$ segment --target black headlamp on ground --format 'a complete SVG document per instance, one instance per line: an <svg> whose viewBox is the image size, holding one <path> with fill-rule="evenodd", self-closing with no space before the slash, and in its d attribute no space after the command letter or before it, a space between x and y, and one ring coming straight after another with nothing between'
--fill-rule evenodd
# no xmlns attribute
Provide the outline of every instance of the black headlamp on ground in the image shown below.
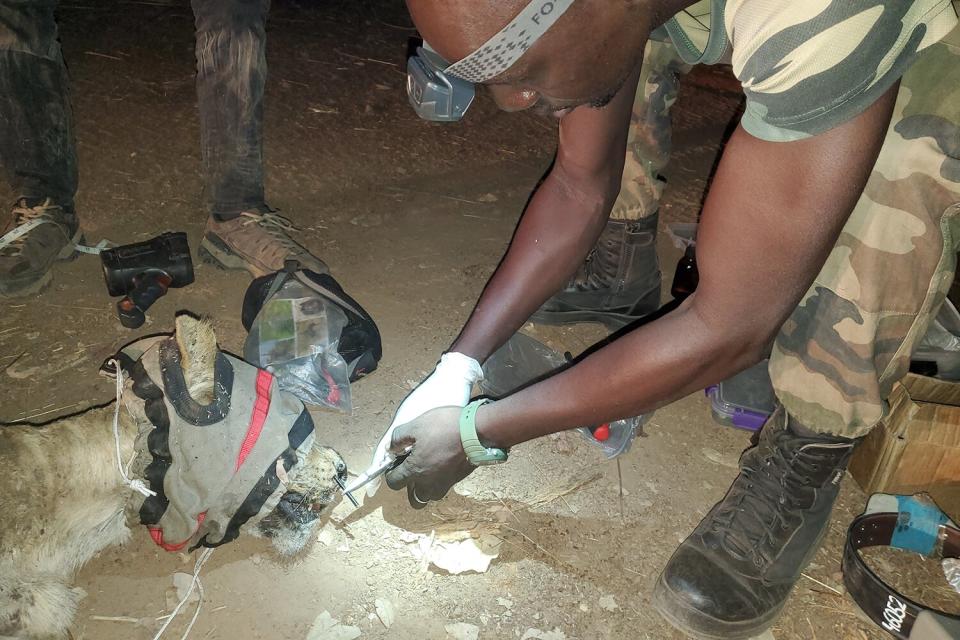
<svg viewBox="0 0 960 640"><path fill-rule="evenodd" d="M851 596L868 617L894 637L904 640L947 640L960 638L960 617L929 608L906 597L888 585L867 566L857 550L873 546L889 546L919 553L930 558L960 558L960 531L938 507L924 495L896 496L877 494L871 497L866 512L854 520L849 529L842 562L844 584Z"/></svg>

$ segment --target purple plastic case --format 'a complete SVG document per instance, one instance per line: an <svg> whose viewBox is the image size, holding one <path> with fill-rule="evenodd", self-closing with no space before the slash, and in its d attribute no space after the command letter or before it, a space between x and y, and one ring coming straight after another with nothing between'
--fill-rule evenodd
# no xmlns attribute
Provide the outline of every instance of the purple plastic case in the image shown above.
<svg viewBox="0 0 960 640"><path fill-rule="evenodd" d="M759 431L762 427L770 414L747 409L724 402L719 399L719 385L712 385L705 390L705 394L711 399L711 408L715 419L724 424L737 428L752 431Z"/></svg>
<svg viewBox="0 0 960 640"><path fill-rule="evenodd" d="M714 418L722 424L751 431L759 431L776 406L776 400L767 369L767 361L764 361L719 384L708 387L704 392L711 400L711 407Z"/></svg>

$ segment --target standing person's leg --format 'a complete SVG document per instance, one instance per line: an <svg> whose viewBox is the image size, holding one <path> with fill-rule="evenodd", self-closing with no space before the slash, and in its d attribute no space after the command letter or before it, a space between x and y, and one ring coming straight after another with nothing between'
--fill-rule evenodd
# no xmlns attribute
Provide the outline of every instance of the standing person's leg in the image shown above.
<svg viewBox="0 0 960 640"><path fill-rule="evenodd" d="M56 0L1 0L0 5L0 164L17 198L10 216L0 228L0 295L24 295L35 293L49 282L51 265L57 260L71 258L80 235L74 204L77 181L76 158L68 96L68 80L60 49L54 13Z"/></svg>
<svg viewBox="0 0 960 640"><path fill-rule="evenodd" d="M326 266L287 235L295 228L286 219L274 214L264 200L263 111L266 76L266 40L265 27L270 5L269 0L192 0L196 29L197 90L200 117L202 158L207 186L207 195L210 215L202 245L203 249L226 268L245 269L256 277L280 270L287 258L297 259L304 267L317 271L326 271Z"/></svg>
<svg viewBox="0 0 960 640"><path fill-rule="evenodd" d="M197 94L200 120L201 150L210 214L221 220L234 218L245 212L265 213L269 211L264 194L263 143L263 104L267 70L265 26L269 11L269 0L192 0L196 29Z"/></svg>
<svg viewBox="0 0 960 640"><path fill-rule="evenodd" d="M654 597L657 608L679 627L719 638L741 638L758 633L772 622L826 530L841 478L854 446L884 416L885 400L895 383L908 371L910 356L944 300L953 280L960 237L960 42L960 28L945 41L931 47L905 75L883 147L865 190L820 274L777 337L770 362L771 379L783 407L765 426L758 446L743 454L740 474L729 491L674 554L660 578Z"/></svg>
<svg viewBox="0 0 960 640"><path fill-rule="evenodd" d="M659 308L661 276L656 251L659 198L666 183L659 173L669 160L671 149L671 123L670 110L677 97L679 75L689 71L690 66L683 63L672 44L650 40L646 49L628 135L627 150L620 193L596 247L564 289L552 297L532 318L536 323L555 324L592 321L601 322L612 328L619 328Z"/></svg>

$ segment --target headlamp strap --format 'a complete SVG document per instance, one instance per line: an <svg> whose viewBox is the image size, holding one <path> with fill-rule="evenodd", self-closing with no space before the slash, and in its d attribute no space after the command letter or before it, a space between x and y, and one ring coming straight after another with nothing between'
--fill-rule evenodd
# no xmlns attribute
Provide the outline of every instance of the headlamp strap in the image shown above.
<svg viewBox="0 0 960 640"><path fill-rule="evenodd" d="M514 64L566 11L572 5L574 0L533 0L508 24L477 49L464 58L446 68L445 73L473 83L481 83L496 77Z"/></svg>

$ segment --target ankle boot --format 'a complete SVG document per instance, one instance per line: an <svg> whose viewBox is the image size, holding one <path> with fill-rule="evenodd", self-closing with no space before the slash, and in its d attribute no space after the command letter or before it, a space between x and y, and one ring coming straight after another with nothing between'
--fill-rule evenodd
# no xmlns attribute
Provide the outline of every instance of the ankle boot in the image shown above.
<svg viewBox="0 0 960 640"><path fill-rule="evenodd" d="M656 237L658 214L654 215L637 221L609 220L597 244L578 271L565 287L544 304L532 317L532 321L550 325L582 322L601 322L613 331L659 309L661 278L656 251Z"/></svg>
<svg viewBox="0 0 960 640"><path fill-rule="evenodd" d="M740 473L722 501L717 504L675 552L658 579L653 598L655 608L675 627L694 637L717 639L744 639L761 633L774 621L801 572L816 551L828 527L830 516L846 466L857 441L811 432L787 418L782 408L766 423L757 446L745 452L740 461Z"/></svg>

